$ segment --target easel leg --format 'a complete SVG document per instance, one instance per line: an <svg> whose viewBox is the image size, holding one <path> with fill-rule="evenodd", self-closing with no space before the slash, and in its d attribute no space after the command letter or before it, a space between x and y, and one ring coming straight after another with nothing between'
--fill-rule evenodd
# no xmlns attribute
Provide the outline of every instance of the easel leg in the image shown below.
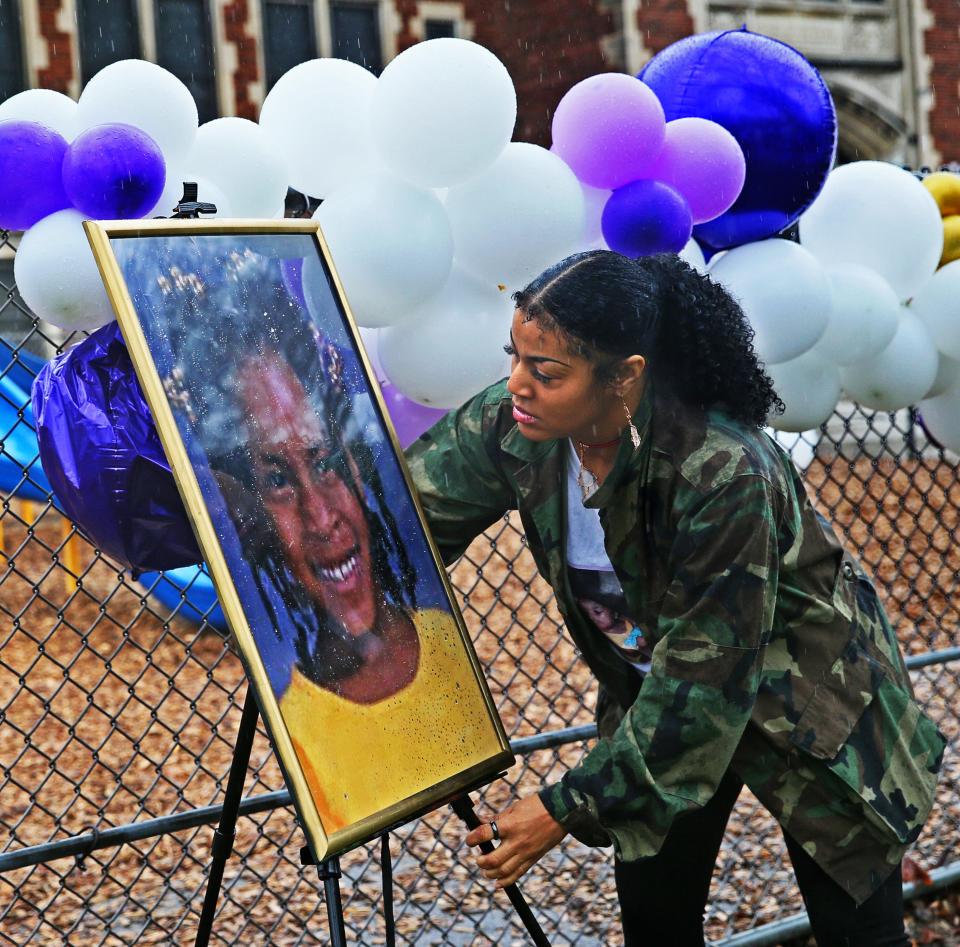
<svg viewBox="0 0 960 947"><path fill-rule="evenodd" d="M252 687L248 686L239 727L220 820L212 841L210 869L205 896L194 947L207 947L209 940L227 859L232 851L239 808L251 751L255 736L259 711Z"/></svg>
<svg viewBox="0 0 960 947"><path fill-rule="evenodd" d="M517 885L504 886L504 890L536 947L550 947L550 944ZM481 823L474 810L470 797L466 795L454 801L451 805L457 815L466 825L471 830L477 828ZM479 848L486 854L496 851L494 847L490 842L480 844Z"/></svg>
<svg viewBox="0 0 960 947"><path fill-rule="evenodd" d="M346 947L346 938L342 903L339 882L342 875L339 858L333 857L317 865L318 875L324 886L330 932L330 939L331 947ZM301 860L304 864L308 864L309 848L301 851Z"/></svg>

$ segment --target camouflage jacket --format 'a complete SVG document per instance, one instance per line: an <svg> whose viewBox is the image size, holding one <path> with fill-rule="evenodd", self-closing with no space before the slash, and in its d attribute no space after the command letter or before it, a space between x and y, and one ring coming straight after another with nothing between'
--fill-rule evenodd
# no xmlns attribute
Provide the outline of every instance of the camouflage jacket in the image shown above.
<svg viewBox="0 0 960 947"><path fill-rule="evenodd" d="M569 589L564 546L566 444L562 441L532 442L521 434L511 416L509 396L500 382L447 416L408 449L408 461L433 535L446 562L457 558L473 538L509 509L518 509L537 567L553 587L570 633L601 685L598 720L601 739L579 764L539 794L549 812L587 845L613 844L618 858L632 860L656 854L673 819L706 803L730 767L784 827L859 903L875 890L917 836L931 807L945 741L916 705L897 641L870 582L813 510L791 460L767 435L714 412L707 415L645 399L636 419L643 439L638 449L624 436L612 471L587 504L599 507L607 553L622 584L631 615L654 643L651 671L642 681L581 612Z"/></svg>

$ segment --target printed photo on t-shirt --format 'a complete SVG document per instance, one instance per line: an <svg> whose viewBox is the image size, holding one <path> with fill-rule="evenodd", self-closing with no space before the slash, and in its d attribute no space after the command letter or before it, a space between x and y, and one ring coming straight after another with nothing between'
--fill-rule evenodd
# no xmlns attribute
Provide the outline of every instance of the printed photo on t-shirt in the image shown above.
<svg viewBox="0 0 960 947"><path fill-rule="evenodd" d="M592 570L569 567L570 583L577 601L586 618L604 634L621 656L643 674L649 672L651 661L651 647L642 628L628 615L628 606L621 586L614 571Z"/></svg>

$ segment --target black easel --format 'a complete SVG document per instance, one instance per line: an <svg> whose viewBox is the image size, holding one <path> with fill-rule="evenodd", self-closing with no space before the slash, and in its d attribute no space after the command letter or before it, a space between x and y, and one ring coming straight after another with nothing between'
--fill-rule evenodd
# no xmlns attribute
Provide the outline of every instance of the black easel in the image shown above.
<svg viewBox="0 0 960 947"><path fill-rule="evenodd" d="M213 837L209 875L194 947L208 947L226 863L233 846L243 787L256 730L259 711L253 689L248 687L245 698L219 823ZM336 857L316 863L308 846L304 846L299 854L302 864L317 864L318 874L324 886L332 947L347 947L339 880L342 874L339 861ZM550 947L549 942L516 884L507 886L504 890L536 947ZM388 932L388 945L393 943L392 867L387 833L382 838L383 895ZM481 824L467 794L452 801L451 806L459 818L472 830ZM488 842L479 846L484 853L495 851L494 846Z"/></svg>
<svg viewBox="0 0 960 947"><path fill-rule="evenodd" d="M504 887L504 890L536 947L550 947L549 942L521 892L515 883ZM464 795L451 803L453 810L471 830L476 828L482 824L474 810L469 795ZM480 850L486 854L496 850L490 841L479 845Z"/></svg>
<svg viewBox="0 0 960 947"><path fill-rule="evenodd" d="M223 878L226 862L232 850L244 782L257 727L259 712L253 689L248 687L243 708L219 823L212 841L210 870L194 947L207 947L209 940ZM330 929L332 947L347 947L339 882L341 871L338 858L331 858L317 865L318 874L324 885ZM301 863L314 864L308 848L301 850Z"/></svg>
<svg viewBox="0 0 960 947"><path fill-rule="evenodd" d="M198 201L198 186L196 182L184 182L184 193L174 210L171 219L200 219L201 214L214 214L218 211L215 204Z"/></svg>

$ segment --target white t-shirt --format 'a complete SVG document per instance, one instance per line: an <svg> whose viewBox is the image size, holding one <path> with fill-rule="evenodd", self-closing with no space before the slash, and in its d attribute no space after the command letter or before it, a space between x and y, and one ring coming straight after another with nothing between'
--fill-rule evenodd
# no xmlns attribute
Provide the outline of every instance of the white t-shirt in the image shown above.
<svg viewBox="0 0 960 947"><path fill-rule="evenodd" d="M622 587L606 552L599 510L585 507L578 478L581 466L574 444L568 441L566 505L566 555L569 578L574 595L585 617L601 630L620 656L643 675L650 670L650 646L642 630L627 613L628 608ZM584 470L584 478L587 483L593 483L592 475Z"/></svg>

